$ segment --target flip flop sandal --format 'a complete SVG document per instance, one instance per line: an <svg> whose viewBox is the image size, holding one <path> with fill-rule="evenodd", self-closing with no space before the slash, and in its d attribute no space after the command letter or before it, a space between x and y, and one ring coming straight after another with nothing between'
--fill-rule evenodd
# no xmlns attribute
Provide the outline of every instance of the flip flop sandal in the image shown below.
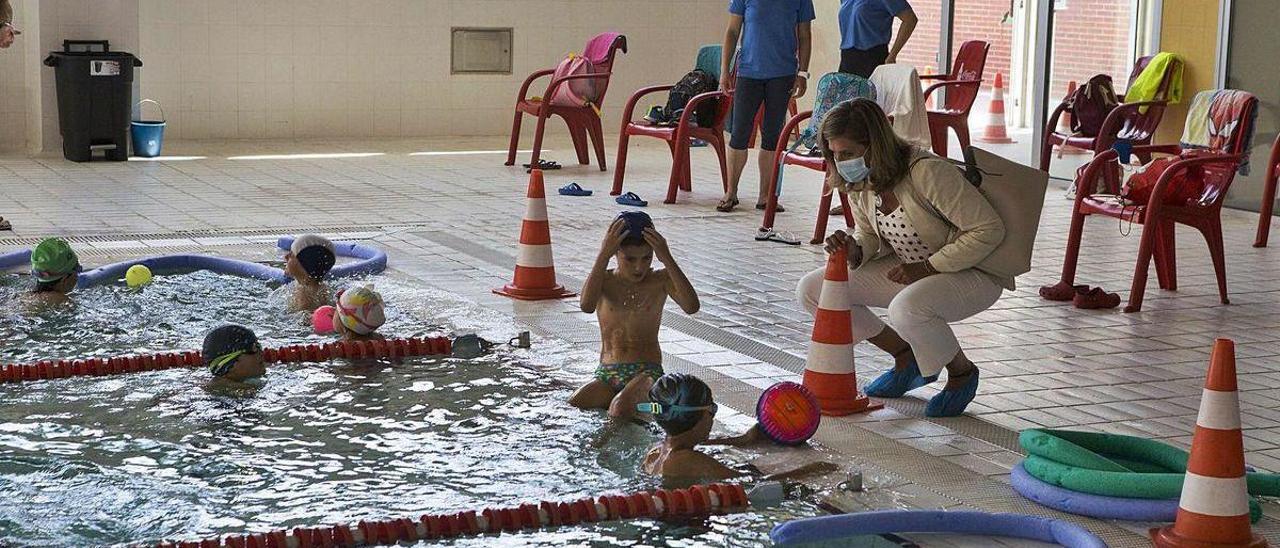
<svg viewBox="0 0 1280 548"><path fill-rule="evenodd" d="M843 216L844 212L843 206L835 206L828 211L828 216Z"/></svg>
<svg viewBox="0 0 1280 548"><path fill-rule="evenodd" d="M734 201L728 202L721 201L716 207L716 210L720 212L731 212L740 202L735 199Z"/></svg>
<svg viewBox="0 0 1280 548"><path fill-rule="evenodd" d="M0 231L12 231L12 226L10 222L6 220L2 217L0 217Z"/></svg>
<svg viewBox="0 0 1280 548"><path fill-rule="evenodd" d="M693 139L690 143L690 147L705 147L709 145L707 141L700 139Z"/></svg>
<svg viewBox="0 0 1280 548"><path fill-rule="evenodd" d="M802 241L789 233L782 233L770 228L760 228L755 236L755 241L772 241L782 243L789 245L800 245Z"/></svg>
<svg viewBox="0 0 1280 548"><path fill-rule="evenodd" d="M648 202L640 198L639 196L632 192L626 192L626 193L616 198L616 203L623 205L637 207L646 207Z"/></svg>
<svg viewBox="0 0 1280 548"><path fill-rule="evenodd" d="M782 213L786 212L785 207L778 203L774 211L777 213ZM758 210L765 210L768 204L761 204L759 203L754 207Z"/></svg>
<svg viewBox="0 0 1280 548"><path fill-rule="evenodd" d="M559 195L572 196L592 196L593 191L584 189L576 182L572 182L558 189Z"/></svg>
<svg viewBox="0 0 1280 548"><path fill-rule="evenodd" d="M562 168L562 166L556 162L540 159L538 163L537 168L544 171L554 170L558 170ZM531 172L533 168L533 164L523 164L523 166L526 170L527 173Z"/></svg>
<svg viewBox="0 0 1280 548"><path fill-rule="evenodd" d="M1061 282L1057 284L1042 286L1039 290L1039 295L1046 300L1055 301L1073 301L1076 296L1088 293L1092 289L1087 285L1079 285L1067 286Z"/></svg>

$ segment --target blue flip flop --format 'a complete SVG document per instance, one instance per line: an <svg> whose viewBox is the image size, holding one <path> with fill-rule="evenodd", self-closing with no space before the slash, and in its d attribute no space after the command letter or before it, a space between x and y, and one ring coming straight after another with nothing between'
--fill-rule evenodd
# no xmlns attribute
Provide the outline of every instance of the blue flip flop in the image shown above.
<svg viewBox="0 0 1280 548"><path fill-rule="evenodd" d="M915 360L912 360L909 366L903 370L892 369L880 375L867 386L864 391L869 396L884 398L900 398L907 392L938 380L937 375L927 377L923 376Z"/></svg>
<svg viewBox="0 0 1280 548"><path fill-rule="evenodd" d="M576 182L572 182L558 189L559 195L572 196L592 196L593 191L584 189Z"/></svg>
<svg viewBox="0 0 1280 548"><path fill-rule="evenodd" d="M616 198L616 202L621 205L640 207L646 207L648 202L640 198L639 196L632 192L626 192L626 193Z"/></svg>
<svg viewBox="0 0 1280 548"><path fill-rule="evenodd" d="M927 405L925 415L929 417L952 417L961 415L966 407L975 397L979 379L979 371L975 368L963 386L955 390L944 390L930 399Z"/></svg>

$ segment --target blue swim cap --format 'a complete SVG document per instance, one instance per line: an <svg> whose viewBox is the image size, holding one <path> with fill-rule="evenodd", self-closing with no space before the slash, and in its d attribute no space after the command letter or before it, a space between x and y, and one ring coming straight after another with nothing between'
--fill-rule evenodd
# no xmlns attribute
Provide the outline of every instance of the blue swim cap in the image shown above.
<svg viewBox="0 0 1280 548"><path fill-rule="evenodd" d="M624 239L638 239L643 240L643 232L645 228L650 228L654 226L651 218L647 213L640 211L624 211L618 215L618 219L621 219L625 225Z"/></svg>

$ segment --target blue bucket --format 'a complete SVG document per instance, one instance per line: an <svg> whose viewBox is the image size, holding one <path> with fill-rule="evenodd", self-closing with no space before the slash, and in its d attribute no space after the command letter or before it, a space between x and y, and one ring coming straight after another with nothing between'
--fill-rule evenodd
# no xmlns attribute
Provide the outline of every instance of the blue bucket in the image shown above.
<svg viewBox="0 0 1280 548"><path fill-rule="evenodd" d="M145 103L154 103L161 111L161 120L157 121L136 120L131 122L131 136L134 155L146 158L153 158L159 156L161 152L165 127L166 123L163 109L158 102L148 99L138 102L139 106Z"/></svg>

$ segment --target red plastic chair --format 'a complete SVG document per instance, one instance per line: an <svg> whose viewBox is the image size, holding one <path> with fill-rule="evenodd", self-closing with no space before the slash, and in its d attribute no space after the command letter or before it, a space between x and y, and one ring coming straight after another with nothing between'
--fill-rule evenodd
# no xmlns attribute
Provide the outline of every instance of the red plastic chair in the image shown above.
<svg viewBox="0 0 1280 548"><path fill-rule="evenodd" d="M1267 243L1277 188L1277 182L1280 177L1280 133L1274 142L1268 162L1264 183L1264 193L1259 222L1254 247L1266 247Z"/></svg>
<svg viewBox="0 0 1280 548"><path fill-rule="evenodd" d="M934 91L945 88L945 100L942 108L927 111L928 120L931 136L931 147L934 153L942 157L947 157L947 129L955 130L962 149L970 147L969 114L981 85L990 44L984 41L967 41L961 44L950 74L918 76L922 80L939 80L939 82L929 86L923 94L926 102Z"/></svg>
<svg viewBox="0 0 1280 548"><path fill-rule="evenodd" d="M602 126L598 109L602 108L617 50L627 53L626 36L612 32L598 34L588 42L583 55L589 59L598 72L592 74L574 75L550 81L541 97L528 98L527 93L532 83L538 78L554 74L555 69L547 69L534 72L525 80L520 89L515 106L515 113L506 166L514 165L519 142L522 119L525 114L537 117L538 121L536 129L531 161L532 165L538 166L546 122L551 115L560 116L567 125L577 153L579 164L590 165L590 158L587 144L588 134L592 140L601 171L606 171ZM599 91L598 104L593 106L575 107L552 105L550 100L566 82L578 79L596 79Z"/></svg>
<svg viewBox="0 0 1280 548"><path fill-rule="evenodd" d="M1110 149L1118 138L1126 139L1135 145L1149 145L1162 119L1167 102L1167 96L1178 61L1173 61L1164 74L1155 100L1142 102L1124 103L1124 95L1118 96L1122 103L1108 114L1098 135L1094 137L1068 135L1057 131L1060 117L1069 109L1069 97L1065 98L1049 117L1041 150L1039 169L1048 172L1052 158L1052 152L1055 145L1069 146L1092 151L1095 155ZM1139 58L1130 74L1129 87L1154 56ZM1145 152L1137 156L1144 163L1150 162L1150 155Z"/></svg>
<svg viewBox="0 0 1280 548"><path fill-rule="evenodd" d="M661 139L666 142L671 152L673 160L667 196L663 202L670 204L676 201L677 189L691 191L690 144L693 139L702 139L712 146L718 157L722 178L722 185L727 190L727 170L724 131L729 111L732 105L732 95L728 92L721 90L700 94L692 98L686 105L677 126L655 126L644 120L633 120L635 106L645 95L668 91L675 86L670 84L646 87L636 91L629 99L624 107L622 124L620 132L617 164L611 195L618 195L622 192L630 136L646 136ZM693 125L690 118L705 101L719 100L713 124L709 128ZM717 77L720 45L706 45L701 48L699 59L714 59L717 65L700 67Z"/></svg>
<svg viewBox="0 0 1280 548"><path fill-rule="evenodd" d="M1233 127L1231 135L1211 149L1219 154L1180 160L1170 165L1159 178L1147 205L1135 205L1119 198L1118 178L1104 175L1116 167L1117 153L1113 150L1104 151L1094 158L1075 181L1076 193L1061 282L1041 289L1058 294L1071 294L1074 282L1085 216L1098 214L1144 225L1129 302L1124 312L1140 311L1146 285L1149 265L1154 255L1159 286L1167 290L1176 290L1175 226L1181 224L1197 228L1205 238L1211 254L1222 304L1228 304L1222 230L1220 216L1223 202L1246 151L1244 145L1252 128L1248 122L1258 103L1256 96L1242 91L1224 90L1215 97L1209 111L1214 111L1218 105L1236 102L1242 106L1233 126L1222 124L1218 127ZM1171 178L1180 172L1196 166L1204 168L1206 186L1201 196L1182 205L1165 204L1163 196ZM1176 145L1145 145L1133 147L1133 154L1181 154L1184 148ZM1094 194L1094 183L1101 176L1109 194Z"/></svg>

